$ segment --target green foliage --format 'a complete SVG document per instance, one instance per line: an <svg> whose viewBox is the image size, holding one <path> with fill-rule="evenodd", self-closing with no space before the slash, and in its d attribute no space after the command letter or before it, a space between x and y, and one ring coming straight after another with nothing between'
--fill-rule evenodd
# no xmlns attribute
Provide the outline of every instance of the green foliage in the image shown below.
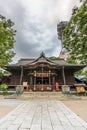
<svg viewBox="0 0 87 130"><path fill-rule="evenodd" d="M1 83L0 88L3 92L2 94L5 95L9 92L7 90L8 86L6 84L2 84Z"/></svg>
<svg viewBox="0 0 87 130"><path fill-rule="evenodd" d="M67 60L67 62L73 64L77 64L77 61L73 59L70 57L68 57Z"/></svg>
<svg viewBox="0 0 87 130"><path fill-rule="evenodd" d="M87 69L85 70L81 70L76 72L75 75L78 76L83 76L82 80L87 82Z"/></svg>
<svg viewBox="0 0 87 130"><path fill-rule="evenodd" d="M14 39L16 31L13 29L14 24L10 19L6 19L6 18L0 15L0 67L2 68L9 63L14 55L14 51L13 53L12 49L14 46L15 39Z"/></svg>
<svg viewBox="0 0 87 130"><path fill-rule="evenodd" d="M0 82L2 80L3 76L3 75L0 71Z"/></svg>
<svg viewBox="0 0 87 130"><path fill-rule="evenodd" d="M87 82L87 70L86 70L82 72L82 76L83 74L84 76L83 80Z"/></svg>
<svg viewBox="0 0 87 130"><path fill-rule="evenodd" d="M64 46L70 53L71 59L80 61L80 63L86 63L87 65L87 0L82 0L82 5L79 7L74 7L73 11L72 12L72 16L70 20L67 25L67 26L64 31L64 34L66 38L63 44L64 44Z"/></svg>

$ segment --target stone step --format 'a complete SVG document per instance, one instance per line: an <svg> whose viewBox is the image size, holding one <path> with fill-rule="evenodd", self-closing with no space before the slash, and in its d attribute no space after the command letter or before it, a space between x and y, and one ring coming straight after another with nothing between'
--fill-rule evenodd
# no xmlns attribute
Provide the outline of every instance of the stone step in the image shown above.
<svg viewBox="0 0 87 130"><path fill-rule="evenodd" d="M33 98L33 99L37 98L41 99L44 98L53 98L53 99L55 98L59 98L63 96L62 92L24 92L21 96L20 98L23 99L28 99Z"/></svg>
<svg viewBox="0 0 87 130"><path fill-rule="evenodd" d="M54 92L23 92L23 94L14 94L10 96L10 95L5 97L5 98L10 99L20 99L24 100L33 99L51 99L64 100L70 100L75 99L76 100L81 98L81 97L76 95L70 94L65 94L60 91L56 92L58 91Z"/></svg>
<svg viewBox="0 0 87 130"><path fill-rule="evenodd" d="M68 94L64 94L61 92L24 92L20 97L20 99L26 99L24 100L29 99L52 99L63 100L74 99L76 99L74 100L79 99L79 97L75 95Z"/></svg>
<svg viewBox="0 0 87 130"><path fill-rule="evenodd" d="M63 93L61 91L49 92L43 91L45 92L28 92L24 91L23 94L24 94L28 95L26 94L30 95L59 95Z"/></svg>

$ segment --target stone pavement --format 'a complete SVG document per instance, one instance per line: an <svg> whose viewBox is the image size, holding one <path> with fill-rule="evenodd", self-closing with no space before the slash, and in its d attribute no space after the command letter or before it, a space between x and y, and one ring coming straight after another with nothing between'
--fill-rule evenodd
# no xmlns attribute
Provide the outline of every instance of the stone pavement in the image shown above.
<svg viewBox="0 0 87 130"><path fill-rule="evenodd" d="M60 101L55 100L39 99L32 99L30 100L21 102L17 108L11 112L6 116L0 120L0 130L67 130L87 130L87 123L81 119L74 113L69 109Z"/></svg>

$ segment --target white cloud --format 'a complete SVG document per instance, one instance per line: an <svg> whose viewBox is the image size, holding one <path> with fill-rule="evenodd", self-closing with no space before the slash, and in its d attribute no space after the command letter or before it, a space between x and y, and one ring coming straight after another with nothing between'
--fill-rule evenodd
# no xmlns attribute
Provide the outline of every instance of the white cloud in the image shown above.
<svg viewBox="0 0 87 130"><path fill-rule="evenodd" d="M71 10L76 3L77 5L79 0L25 0L27 1L23 0L0 0L0 10L1 14L6 16L7 17L12 19L15 23L15 27L17 31L15 48L16 56L15 55L15 60L19 59L21 57L33 57L38 56L41 51L44 51L47 55L51 56L53 55L58 56L61 48L61 46L60 42L57 38L57 26L58 20L67 20L69 19L71 14Z"/></svg>

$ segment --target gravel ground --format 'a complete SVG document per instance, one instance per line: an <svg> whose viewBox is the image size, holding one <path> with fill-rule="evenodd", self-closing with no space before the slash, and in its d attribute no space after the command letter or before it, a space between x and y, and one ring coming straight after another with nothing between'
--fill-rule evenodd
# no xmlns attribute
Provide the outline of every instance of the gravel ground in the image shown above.
<svg viewBox="0 0 87 130"><path fill-rule="evenodd" d="M87 122L87 100L69 100L71 101L67 100L69 101L62 101L63 103L75 113L79 116L84 120Z"/></svg>
<svg viewBox="0 0 87 130"><path fill-rule="evenodd" d="M0 104L0 119L3 117L16 108L17 107L9 106L1 106Z"/></svg>
<svg viewBox="0 0 87 130"><path fill-rule="evenodd" d="M6 115L17 107L21 102L20 100L7 99L3 99L6 98L2 95L0 95L0 119Z"/></svg>

